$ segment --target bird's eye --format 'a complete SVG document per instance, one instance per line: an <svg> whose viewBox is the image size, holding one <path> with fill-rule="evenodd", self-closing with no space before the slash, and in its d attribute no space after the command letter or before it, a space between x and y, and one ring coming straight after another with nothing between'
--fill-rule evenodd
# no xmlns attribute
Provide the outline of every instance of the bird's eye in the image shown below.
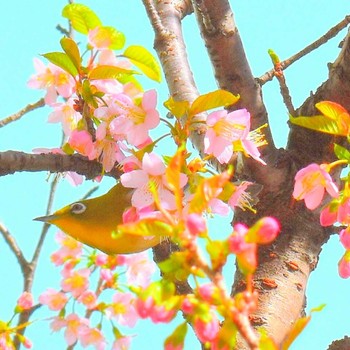
<svg viewBox="0 0 350 350"><path fill-rule="evenodd" d="M79 203L75 203L71 205L71 212L75 214L80 214L84 212L85 212L86 208L86 206L82 203L81 203L77 202Z"/></svg>

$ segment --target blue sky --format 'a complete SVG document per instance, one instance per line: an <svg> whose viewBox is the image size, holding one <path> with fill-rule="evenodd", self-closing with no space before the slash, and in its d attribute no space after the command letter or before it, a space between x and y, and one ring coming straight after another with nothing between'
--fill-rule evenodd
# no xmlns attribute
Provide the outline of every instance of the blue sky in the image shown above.
<svg viewBox="0 0 350 350"><path fill-rule="evenodd" d="M272 67L267 51L270 47L283 59L292 55L316 39L338 22L349 12L349 3L342 0L327 1L321 0L278 2L271 0L231 1L248 58L255 76L259 76ZM27 89L26 82L33 71L32 59L42 53L59 50L59 40L61 36L55 28L57 24L65 25L65 21L60 15L62 7L67 3L62 0L51 1L34 0L30 1L8 1L3 7L0 42L2 52L0 90L1 94L0 119L15 112L27 104L35 101L41 97L41 92ZM337 274L337 262L343 252L336 237L332 237L330 241L323 249L318 267L311 277L307 295L308 309L324 303L328 304L321 313L315 314L309 326L292 348L294 350L325 349L332 340L349 333L348 323L350 282L339 278ZM41 227L31 219L44 213L51 179L44 173L16 174L0 178L0 220L15 236L26 256L30 257ZM153 42L153 33L140 0L91 0L83 2L95 11L106 25L112 25L126 34L127 45L140 44L152 50ZM25 116L18 122L0 129L0 150L16 149L28 152L37 147L55 147L59 145L61 136L58 124L46 124L49 108L43 108ZM327 79L327 63L334 61L339 51L338 44L345 34L345 31L314 53L291 66L285 73L295 107L299 106L308 95L323 81ZM201 94L216 89L212 71L192 16L184 20L184 28L191 64ZM22 287L17 263L0 237L0 278L7 283L0 293L0 319L8 319ZM273 80L264 87L264 97L270 116L270 122L277 145L283 147L286 141L287 127L287 112L282 102L277 83ZM53 238L54 228L48 236L44 251L39 262L38 277L34 285L34 292L39 293L49 286L58 286L59 271L52 268L49 263L50 252L56 248ZM158 327L145 322L141 328L133 333L140 333L140 338L136 338L132 349L161 349L163 340L170 331L171 327ZM38 321L30 328L28 335L36 344L35 349L45 349L49 340L51 349L64 349L60 335L50 335L46 322ZM62 180L54 204L55 209L82 196L92 183L74 189ZM165 83L157 85L147 81L146 88L157 88L159 92L159 105L169 96ZM112 185L112 179L105 179L101 187L100 194ZM193 344L190 340L187 348L194 349Z"/></svg>

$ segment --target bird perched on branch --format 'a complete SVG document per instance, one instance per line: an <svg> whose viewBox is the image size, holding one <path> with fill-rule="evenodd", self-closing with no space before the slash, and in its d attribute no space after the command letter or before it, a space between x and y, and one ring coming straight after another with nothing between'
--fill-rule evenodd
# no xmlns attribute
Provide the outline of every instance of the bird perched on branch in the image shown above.
<svg viewBox="0 0 350 350"><path fill-rule="evenodd" d="M87 245L100 250L110 255L117 254L128 254L140 252L148 249L160 243L162 238L157 235L153 236L147 236L118 233L117 226L123 223L123 214L125 209L131 206L131 197L133 189L125 188L119 183L102 196L72 203L58 210L51 215L38 217L33 220L46 222L54 225L75 239Z"/></svg>

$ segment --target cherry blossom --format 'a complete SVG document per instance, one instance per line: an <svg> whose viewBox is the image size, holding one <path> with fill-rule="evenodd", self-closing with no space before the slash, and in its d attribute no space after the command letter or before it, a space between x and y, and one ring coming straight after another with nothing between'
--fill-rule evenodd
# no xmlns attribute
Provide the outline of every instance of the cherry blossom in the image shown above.
<svg viewBox="0 0 350 350"><path fill-rule="evenodd" d="M68 300L68 299L65 293L59 292L49 287L46 291L39 296L39 302L44 305L47 305L51 310L55 311L59 311L64 308Z"/></svg>
<svg viewBox="0 0 350 350"><path fill-rule="evenodd" d="M325 164L318 165L318 164L313 163L298 171L295 177L295 185L293 193L293 197L299 200L304 199L306 207L312 210L319 206L323 198L325 190L333 197L338 197L338 189L336 185L327 171L327 165Z"/></svg>
<svg viewBox="0 0 350 350"><path fill-rule="evenodd" d="M32 75L27 83L30 88L37 89L46 89L47 91L45 98L45 103L50 105L56 102L57 97L57 93L61 96L65 98L69 98L73 94L75 90L75 82L71 75L66 72L57 66L50 63L46 66L40 59L34 58L34 67L36 71L36 74Z"/></svg>
<svg viewBox="0 0 350 350"><path fill-rule="evenodd" d="M229 162L232 156L234 151L241 151L257 160L263 164L266 164L260 157L260 152L258 151L256 143L250 139L249 135L250 125L250 113L245 109L241 109L229 113L225 110L215 111L208 115L207 120L208 129L205 136L204 141L205 153L214 155L221 164Z"/></svg>
<svg viewBox="0 0 350 350"><path fill-rule="evenodd" d="M149 188L149 185L151 181L156 185L158 191L158 195L162 206L166 209L173 210L176 208L174 196L167 186L167 181L165 175L166 168L160 157L154 153L145 153L142 162L142 169L132 171L125 173L121 176L121 183L126 187L136 189L132 196L131 202L133 207L140 208L148 206L154 203L154 198ZM181 187L184 187L187 182L187 176L183 174L180 174Z"/></svg>

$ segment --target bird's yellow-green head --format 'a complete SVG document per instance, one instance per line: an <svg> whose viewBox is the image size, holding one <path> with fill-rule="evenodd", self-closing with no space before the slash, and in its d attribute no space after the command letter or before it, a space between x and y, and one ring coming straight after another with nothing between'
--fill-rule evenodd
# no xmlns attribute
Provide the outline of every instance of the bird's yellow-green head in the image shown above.
<svg viewBox="0 0 350 350"><path fill-rule="evenodd" d="M128 254L142 251L152 247L160 243L160 236L141 236L129 234L117 234L118 225L123 224L123 214L125 209L131 206L131 199L132 191L124 187L119 183L107 193L99 197L79 201L68 205L50 215L36 218L34 220L41 221L53 224L72 237L83 243L100 250L108 254Z"/></svg>

